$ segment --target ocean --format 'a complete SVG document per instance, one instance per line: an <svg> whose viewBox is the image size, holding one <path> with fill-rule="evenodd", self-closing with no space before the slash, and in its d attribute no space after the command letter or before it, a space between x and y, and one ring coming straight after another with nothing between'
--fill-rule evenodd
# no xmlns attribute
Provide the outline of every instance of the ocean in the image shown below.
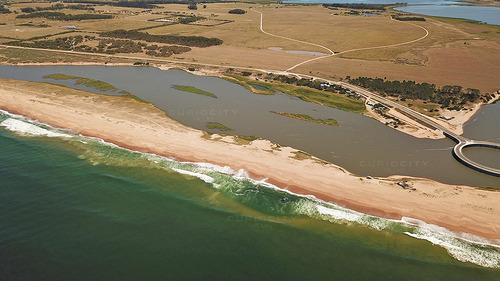
<svg viewBox="0 0 500 281"><path fill-rule="evenodd" d="M126 150L101 140L78 135L2 111L0 118L0 280L7 280L498 280L500 276L500 251L477 237L460 235L410 218L394 221L368 216L307 197L300 196L280 190L268 183L251 179L244 171L202 163L188 163L153 155Z"/></svg>

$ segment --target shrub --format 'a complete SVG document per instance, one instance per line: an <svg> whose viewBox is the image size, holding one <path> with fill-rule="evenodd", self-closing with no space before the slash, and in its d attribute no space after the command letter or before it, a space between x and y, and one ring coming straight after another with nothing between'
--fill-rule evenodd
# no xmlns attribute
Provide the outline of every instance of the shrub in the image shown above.
<svg viewBox="0 0 500 281"><path fill-rule="evenodd" d="M233 9L231 10L227 13L234 14L245 14L246 12L245 10L239 9Z"/></svg>
<svg viewBox="0 0 500 281"><path fill-rule="evenodd" d="M32 13L36 11L36 9L29 7L25 7L27 8L21 8L21 11L24 13Z"/></svg>

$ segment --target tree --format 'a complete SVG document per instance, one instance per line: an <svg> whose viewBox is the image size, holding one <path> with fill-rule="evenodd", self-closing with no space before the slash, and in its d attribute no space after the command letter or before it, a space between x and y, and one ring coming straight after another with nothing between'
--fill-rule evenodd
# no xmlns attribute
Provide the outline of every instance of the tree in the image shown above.
<svg viewBox="0 0 500 281"><path fill-rule="evenodd" d="M233 9L231 10L227 13L234 14L245 14L246 12L245 10L239 9Z"/></svg>
<svg viewBox="0 0 500 281"><path fill-rule="evenodd" d="M0 6L0 14L5 14L12 13L12 11L11 11L7 8L5 8L1 3Z"/></svg>
<svg viewBox="0 0 500 281"><path fill-rule="evenodd" d="M27 8L21 8L21 11L24 13L32 13L36 11L36 9L29 7L25 7Z"/></svg>
<svg viewBox="0 0 500 281"><path fill-rule="evenodd" d="M192 3L188 5L188 9L193 10L197 10L197 4L196 3Z"/></svg>

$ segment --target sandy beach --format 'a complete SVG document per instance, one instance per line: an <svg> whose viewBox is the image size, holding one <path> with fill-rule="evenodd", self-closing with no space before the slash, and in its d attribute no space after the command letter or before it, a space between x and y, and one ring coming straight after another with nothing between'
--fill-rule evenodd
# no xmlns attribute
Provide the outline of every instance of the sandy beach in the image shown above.
<svg viewBox="0 0 500 281"><path fill-rule="evenodd" d="M291 148L278 148L271 142L264 140L257 140L245 145L238 143L231 137L220 138L216 135L208 136L204 132L187 127L167 117L165 113L152 105L126 98L98 95L58 86L22 81L0 79L0 108L9 112L23 115L56 127L65 128L87 136L97 137L126 148L194 162L205 162L248 171L253 178L258 179L268 178L270 182L282 188L304 195L313 195L322 200L365 213L395 219L409 217L445 227L451 230L469 233L492 239L500 239L500 192L487 191L465 186L448 185L425 179L405 178L415 190L402 189L396 183L403 178L397 177L368 179L355 176L337 166L314 158L300 160L293 158L295 150Z"/></svg>

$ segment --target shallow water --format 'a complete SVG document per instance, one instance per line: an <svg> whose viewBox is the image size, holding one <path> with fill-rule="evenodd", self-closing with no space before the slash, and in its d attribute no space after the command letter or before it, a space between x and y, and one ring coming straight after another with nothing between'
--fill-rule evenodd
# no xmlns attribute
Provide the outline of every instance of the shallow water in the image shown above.
<svg viewBox="0 0 500 281"><path fill-rule="evenodd" d="M500 186L498 178L479 173L460 164L451 156L451 149L455 142L448 139L436 140L418 139L399 132L384 125L379 122L361 115L301 101L285 94L280 94L271 96L254 94L240 86L218 78L196 76L180 70L161 71L155 68L139 67L71 66L17 67L13 66L0 66L0 77L55 83L87 90L93 89L82 86L74 86L74 81L43 79L44 75L58 73L92 78L105 81L119 88L130 92L166 111L169 116L188 126L217 133L222 131L206 129L207 122L216 122L221 123L233 129L232 133L245 136L258 136L278 143L282 145L294 147L336 164L358 175L385 176L396 174L425 177L448 183L484 186ZM465 127L465 136L478 140L491 140L500 138L500 123L490 121L500 119L500 103L484 107ZM307 114L315 118L324 119L332 118L339 122L340 127L311 123L274 114L270 111ZM172 85L188 85L216 94L217 99L173 89Z"/></svg>
<svg viewBox="0 0 500 281"><path fill-rule="evenodd" d="M392 4L400 2L395 0L291 0L289 1L283 1L283 3L348 3L356 3L377 4ZM460 1L446 0L406 0L401 3L406 3L409 5L433 4L437 5L446 4L453 4L460 3Z"/></svg>
<svg viewBox="0 0 500 281"><path fill-rule="evenodd" d="M456 240L452 236L429 232L433 228L422 228L367 216L306 198L276 190L264 183L251 182L243 172L199 163L181 163L157 156L128 151L92 138L77 136L4 112L0 114L0 195L0 280L279 280L285 279L344 280L494 280L500 276L500 270L479 267L453 260L443 248L405 234L420 235L451 242L462 250L456 258L500 262L500 252L491 249L483 250L476 246ZM178 174L174 170L202 174L213 179L211 184L192 176Z"/></svg>
<svg viewBox="0 0 500 281"><path fill-rule="evenodd" d="M469 3L458 1L436 0L410 0L402 2L408 4L408 6L395 8L395 10L418 14L443 17L468 19L495 25L500 25L500 7L468 6L463 4L467 4ZM307 4L338 3L355 3L378 4L391 4L398 3L398 1L382 0L293 0L289 1L284 1L284 3L303 3Z"/></svg>
<svg viewBox="0 0 500 281"><path fill-rule="evenodd" d="M411 6L401 7L395 8L395 10L424 15L433 16L453 18L460 18L473 20L490 24L496 25L500 25L500 7L467 6L451 5L423 5L419 6Z"/></svg>

